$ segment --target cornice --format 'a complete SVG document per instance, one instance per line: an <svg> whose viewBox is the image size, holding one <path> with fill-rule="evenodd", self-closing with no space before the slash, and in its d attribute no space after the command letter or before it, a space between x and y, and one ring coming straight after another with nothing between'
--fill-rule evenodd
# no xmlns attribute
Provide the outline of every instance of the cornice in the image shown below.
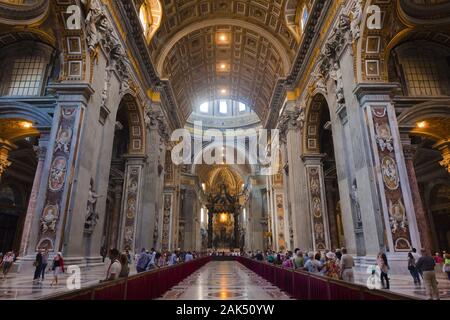
<svg viewBox="0 0 450 320"><path fill-rule="evenodd" d="M286 91L295 87L299 82L306 63L307 59L317 40L321 32L317 32L318 28L322 23L326 13L332 2L331 0L316 0L312 8L306 31L303 36L301 44L290 71L289 76L285 79L280 79L277 83L272 96L267 117L264 121L264 128L271 128L275 125L278 118L278 114L284 101Z"/></svg>
<svg viewBox="0 0 450 320"><path fill-rule="evenodd" d="M164 110L166 116L172 129L181 128L182 126L181 118L179 114L179 110L171 87L169 81L161 80L157 74L153 64L146 40L142 32L142 28L134 6L133 2L129 0L119 0L115 1L125 26L126 31L129 36L130 44L133 48L134 51L138 53L138 61L144 72L144 76L149 86L153 91L157 91L161 93L162 103Z"/></svg>
<svg viewBox="0 0 450 320"><path fill-rule="evenodd" d="M3 23L17 25L29 25L34 23L42 19L47 16L49 10L50 0L39 0L36 4L30 5L22 4L24 5L11 4L3 2L0 2L0 23Z"/></svg>

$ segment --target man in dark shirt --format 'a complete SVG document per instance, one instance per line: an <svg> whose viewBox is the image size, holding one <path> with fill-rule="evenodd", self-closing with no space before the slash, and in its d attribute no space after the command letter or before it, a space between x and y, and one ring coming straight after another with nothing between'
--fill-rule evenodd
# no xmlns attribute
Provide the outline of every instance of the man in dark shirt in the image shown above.
<svg viewBox="0 0 450 320"><path fill-rule="evenodd" d="M38 249L38 254L37 252L36 258L34 263L35 269L34 277L33 281L35 282L39 281L40 275L41 275L42 265L42 250L40 249Z"/></svg>
<svg viewBox="0 0 450 320"><path fill-rule="evenodd" d="M430 300L439 300L438 283L436 279L435 268L435 262L433 258L430 253L426 250L422 249L421 254L422 252L422 257L419 258L416 264L416 268L423 272L423 277L427 293Z"/></svg>
<svg viewBox="0 0 450 320"><path fill-rule="evenodd" d="M259 251L258 251L255 257L257 259L255 260L262 261L264 260L264 258L261 252Z"/></svg>

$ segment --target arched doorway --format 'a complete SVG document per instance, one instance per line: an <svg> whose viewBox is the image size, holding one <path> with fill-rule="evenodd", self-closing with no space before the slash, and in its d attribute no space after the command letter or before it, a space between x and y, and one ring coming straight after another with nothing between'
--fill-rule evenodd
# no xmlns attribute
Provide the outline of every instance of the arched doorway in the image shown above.
<svg viewBox="0 0 450 320"><path fill-rule="evenodd" d="M105 222L103 228L103 233L101 250L103 254L109 249L113 248L134 249L135 235L135 220L139 207L139 195L140 177L142 170L143 163L137 164L137 169L134 167L130 169L129 164L131 159L136 156L142 161L144 151L145 147L144 130L141 112L135 98L129 94L123 97L118 109L115 121L114 136L110 172L105 211ZM126 246L121 238L122 235L128 239ZM127 226L124 225L124 219L129 219Z"/></svg>
<svg viewBox="0 0 450 320"><path fill-rule="evenodd" d="M411 189L422 245L432 250L448 250L448 235L450 215L448 204L450 177L450 135L449 131L450 123L450 99L442 99L450 94L450 48L427 40L403 42L391 50L389 64L389 80L401 83L402 95L402 112L398 116L398 120L405 151L405 159L409 174Z"/></svg>
<svg viewBox="0 0 450 320"><path fill-rule="evenodd" d="M313 98L308 112L305 139L306 152L305 161L306 163L310 157L320 159L321 169L323 173L323 186L325 199L321 199L321 194L317 191L313 195L315 186L313 182L317 181L310 175L310 196L312 203L313 217L319 217L320 203L325 202L326 206L329 230L330 234L330 244L332 248L340 248L344 246L345 242L339 191L335 155L332 126L329 107L325 97L321 94L317 94ZM320 225L320 221L316 221L315 225ZM320 172L317 176L320 182ZM314 230L320 234L319 230Z"/></svg>
<svg viewBox="0 0 450 320"><path fill-rule="evenodd" d="M37 165L37 161L35 153L33 149L37 144L36 138L28 138L18 141L14 141L15 149L10 152L8 158L10 165L2 175L0 185L0 252L4 252L11 251L18 252L20 248L22 232L32 188Z"/></svg>
<svg viewBox="0 0 450 320"><path fill-rule="evenodd" d="M440 252L448 250L450 247L450 179L446 179L448 181L442 180L432 188L427 191L426 206L430 215L430 220L433 231L435 245L435 249Z"/></svg>

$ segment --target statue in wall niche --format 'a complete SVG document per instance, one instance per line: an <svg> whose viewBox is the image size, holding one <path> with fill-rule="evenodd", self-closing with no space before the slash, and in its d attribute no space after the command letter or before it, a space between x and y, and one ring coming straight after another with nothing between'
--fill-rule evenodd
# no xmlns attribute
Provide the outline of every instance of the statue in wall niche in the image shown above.
<svg viewBox="0 0 450 320"><path fill-rule="evenodd" d="M352 10L351 11L351 25L350 25L352 37L353 42L357 41L360 37L360 26L362 21L363 9L362 0L356 0L356 1Z"/></svg>
<svg viewBox="0 0 450 320"><path fill-rule="evenodd" d="M358 223L360 223L362 220L361 216L361 212L359 200L358 189L357 185L356 180L355 180L352 186L352 189L350 195L351 198L353 203L356 210L356 215Z"/></svg>
<svg viewBox="0 0 450 320"><path fill-rule="evenodd" d="M101 10L99 3L95 0L84 0L83 3L84 3L87 14L85 21L85 26L87 38L88 49L92 56L97 56L98 54L97 47L99 43L100 39L100 34L97 28L97 24L100 22L102 18L105 18Z"/></svg>
<svg viewBox="0 0 450 320"><path fill-rule="evenodd" d="M111 72L109 68L106 68L104 82L104 87L101 94L101 106L106 108L106 104L108 99L108 93L110 84Z"/></svg>
<svg viewBox="0 0 450 320"><path fill-rule="evenodd" d="M326 83L324 75L320 72L319 72L315 71L317 72L312 73L312 77L313 77L316 89L321 90L326 92L327 90Z"/></svg>
<svg viewBox="0 0 450 320"><path fill-rule="evenodd" d="M344 89L343 76L342 71L338 62L335 62L332 67L330 73L330 77L335 81L336 87L336 95L338 104L342 104L345 103L344 93Z"/></svg>
<svg viewBox="0 0 450 320"><path fill-rule="evenodd" d="M95 193L94 184L93 178L92 180L91 178L90 185L88 196L87 207L87 208L85 224L85 231L92 232L95 228L96 225L99 218L99 216L96 210L96 206L98 198L102 197Z"/></svg>

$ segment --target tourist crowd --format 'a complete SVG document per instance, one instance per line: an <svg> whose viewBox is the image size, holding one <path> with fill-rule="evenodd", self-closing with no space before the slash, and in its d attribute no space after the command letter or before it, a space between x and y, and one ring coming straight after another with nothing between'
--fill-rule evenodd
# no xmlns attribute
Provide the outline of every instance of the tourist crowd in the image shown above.
<svg viewBox="0 0 450 320"><path fill-rule="evenodd" d="M295 249L295 251L277 252L269 250L265 252L260 251L244 253L249 257L259 261L268 263L280 266L284 268L305 271L315 274L352 283L355 283L355 275L354 271L355 263L353 256L348 253L346 248L334 250L326 250L319 252L305 252L300 249ZM416 249L412 249L408 254L407 267L416 285L420 285L423 280L429 298L435 300L439 299L438 283L436 276L436 272L445 272L450 282L450 255L443 251L443 254L437 253L432 257L426 250L421 250L421 254L418 254ZM390 290L390 279L389 274L391 269L389 263L386 253L380 253L377 258L376 265L372 267L372 275L377 275L381 284L381 289Z"/></svg>
<svg viewBox="0 0 450 320"><path fill-rule="evenodd" d="M172 252L158 252L153 247L150 251L143 248L140 253L134 256L134 263L137 273L140 273L160 268L168 267L177 264L191 261L197 258L198 254L195 252L185 252L180 250ZM100 281L102 282L114 280L128 277L130 272L130 268L133 263L133 258L128 250L122 253L121 253L116 249L111 249L109 253L109 262L107 262L108 267L105 280Z"/></svg>

